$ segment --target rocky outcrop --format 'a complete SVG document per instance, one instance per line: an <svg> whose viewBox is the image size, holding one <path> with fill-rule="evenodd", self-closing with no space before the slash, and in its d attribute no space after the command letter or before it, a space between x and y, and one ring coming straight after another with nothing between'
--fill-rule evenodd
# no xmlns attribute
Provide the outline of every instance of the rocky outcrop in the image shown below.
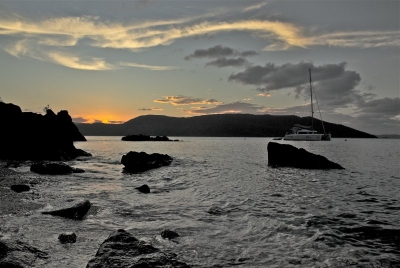
<svg viewBox="0 0 400 268"><path fill-rule="evenodd" d="M47 259L48 257L47 253L44 252L23 242L19 241L5 240L0 240L0 267L5 268L23 268L36 267L37 263L42 259Z"/></svg>
<svg viewBox="0 0 400 268"><path fill-rule="evenodd" d="M54 216L58 216L72 219L77 220L82 220L85 216L91 207L91 204L89 200L85 201L77 204L72 207L53 211L42 212L42 214L49 214Z"/></svg>
<svg viewBox="0 0 400 268"><path fill-rule="evenodd" d="M31 171L39 174L58 175L63 175L70 174L74 171L73 170L70 166L64 163L54 163L38 162L40 163L35 163L31 165L30 169Z"/></svg>
<svg viewBox="0 0 400 268"><path fill-rule="evenodd" d="M57 115L50 109L46 109L46 114L44 115L28 112L23 112L19 106L13 104L0 102L0 124L1 128L0 135L0 159L21 160L67 160L75 158L79 156L91 156L82 150L75 148L73 142L86 140L82 134L78 130L67 111L60 111Z"/></svg>
<svg viewBox="0 0 400 268"><path fill-rule="evenodd" d="M124 170L127 172L142 172L151 169L158 168L164 166L170 165L173 159L166 154L157 154L159 153L148 154L144 152L134 152L132 151L127 154L122 156L121 163L125 166Z"/></svg>
<svg viewBox="0 0 400 268"><path fill-rule="evenodd" d="M268 165L274 167L290 167L306 169L345 169L337 163L332 162L323 156L311 153L302 148L299 149L291 145L287 144L281 144L273 142L269 142L267 147L268 153Z"/></svg>
<svg viewBox="0 0 400 268"><path fill-rule="evenodd" d="M156 136L154 137L146 135L138 134L140 135L130 135L122 137L121 141L180 141L178 140L172 140L170 139L166 136Z"/></svg>
<svg viewBox="0 0 400 268"><path fill-rule="evenodd" d="M172 267L179 268L187 268L191 267L182 262L178 261L175 254L159 252L161 251L151 245L137 239L129 233L124 230L120 229L109 236L100 246L94 258L90 260L86 267L87 268L101 268L105 267L112 268L129 268L133 267L150 268Z"/></svg>

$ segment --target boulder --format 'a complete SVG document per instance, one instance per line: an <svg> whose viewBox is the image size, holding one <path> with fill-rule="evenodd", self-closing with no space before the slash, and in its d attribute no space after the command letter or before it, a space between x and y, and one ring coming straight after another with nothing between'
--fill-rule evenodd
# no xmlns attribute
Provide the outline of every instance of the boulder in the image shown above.
<svg viewBox="0 0 400 268"><path fill-rule="evenodd" d="M72 207L53 211L42 212L42 214L49 214L54 216L58 216L72 219L77 220L82 220L87 213L91 207L91 204L89 200L85 201L77 204Z"/></svg>
<svg viewBox="0 0 400 268"><path fill-rule="evenodd" d="M165 229L165 230L161 232L161 237L165 239L173 239L180 236L179 235L177 232L169 230L170 229Z"/></svg>
<svg viewBox="0 0 400 268"><path fill-rule="evenodd" d="M18 193L25 192L30 190L30 186L21 184L17 184L19 185L13 185L9 188L12 188L10 189Z"/></svg>
<svg viewBox="0 0 400 268"><path fill-rule="evenodd" d="M152 154L148 154L144 152L134 152L132 151L122 156L121 163L125 166L124 170L127 172L142 172L151 169L158 168L164 166L170 165L173 159L169 155L165 154L154 153Z"/></svg>
<svg viewBox="0 0 400 268"><path fill-rule="evenodd" d="M287 144L281 144L273 142L269 142L267 147L268 153L268 165L274 167L290 167L308 169L345 169L337 163L332 162L323 156L311 153L302 148L299 149L291 145Z"/></svg>
<svg viewBox="0 0 400 268"><path fill-rule="evenodd" d="M160 252L161 251L151 245L137 239L129 233L122 229L120 229L112 233L100 246L94 258L89 261L86 268L101 268L105 267L112 268L126 268L130 267L153 268L171 267L180 268L189 268L190 266L177 260L176 254Z"/></svg>
<svg viewBox="0 0 400 268"><path fill-rule="evenodd" d="M148 185L147 186L146 184L141 186L139 187L134 188L136 189L143 193L150 193L150 189Z"/></svg>
<svg viewBox="0 0 400 268"><path fill-rule="evenodd" d="M70 166L64 163L57 163L43 162L39 162L31 165L30 170L33 172L41 174L58 175L63 175L70 174L74 171L73 170Z"/></svg>
<svg viewBox="0 0 400 268"><path fill-rule="evenodd" d="M84 156L89 154L75 148L73 142L76 141L86 141L85 137L81 134L73 122L67 111L60 111L57 115L49 108L45 108L46 114L44 115L28 112L22 112L21 108L13 104L0 102L0 149L0 159L17 160L69 160L78 156Z"/></svg>
<svg viewBox="0 0 400 268"><path fill-rule="evenodd" d="M44 252L23 242L19 241L7 240L0 240L0 267L9 268L21 268L38 267L37 265L40 260L47 259L48 257L47 253Z"/></svg>
<svg viewBox="0 0 400 268"><path fill-rule="evenodd" d="M59 241L64 244L67 243L75 243L77 237L75 233L63 233L58 236Z"/></svg>

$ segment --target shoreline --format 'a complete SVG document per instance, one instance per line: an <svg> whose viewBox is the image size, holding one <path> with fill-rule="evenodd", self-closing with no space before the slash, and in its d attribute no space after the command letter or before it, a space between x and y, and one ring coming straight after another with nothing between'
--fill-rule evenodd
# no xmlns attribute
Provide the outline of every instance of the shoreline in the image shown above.
<svg viewBox="0 0 400 268"><path fill-rule="evenodd" d="M20 216L24 216L28 212L39 209L44 206L43 205L36 203L35 199L39 198L37 193L38 187L37 187L41 182L39 177L34 174L28 174L19 173L7 167L7 162L3 161L0 161L0 217L7 215ZM21 184L28 185L32 188L28 192L18 193L13 191L10 187L17 184ZM1 225L3 224L0 224L0 232L1 230Z"/></svg>

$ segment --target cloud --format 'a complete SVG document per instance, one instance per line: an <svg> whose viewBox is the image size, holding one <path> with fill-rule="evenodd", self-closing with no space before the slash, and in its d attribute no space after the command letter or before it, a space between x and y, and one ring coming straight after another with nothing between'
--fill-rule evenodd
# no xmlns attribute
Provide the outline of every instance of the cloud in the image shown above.
<svg viewBox="0 0 400 268"><path fill-rule="evenodd" d="M150 108L141 108L137 110L144 111L162 111L165 109L152 107Z"/></svg>
<svg viewBox="0 0 400 268"><path fill-rule="evenodd" d="M261 2L261 3L249 6L244 9L243 8L243 12L247 12L260 9L261 8L265 6L266 4L267 6L267 2Z"/></svg>
<svg viewBox="0 0 400 268"><path fill-rule="evenodd" d="M395 117L400 115L400 98L398 97L396 98L388 98L378 99L360 103L358 107L359 109L359 113L363 114L364 116L368 116L381 117L379 116Z"/></svg>
<svg viewBox="0 0 400 268"><path fill-rule="evenodd" d="M122 124L126 121L110 121L106 122L109 124Z"/></svg>
<svg viewBox="0 0 400 268"><path fill-rule="evenodd" d="M147 65L139 64L131 62L121 62L120 65L122 66L133 67L146 69L154 71L163 71L172 70L176 70L176 67L170 66L161 66Z"/></svg>
<svg viewBox="0 0 400 268"><path fill-rule="evenodd" d="M217 58L229 56L241 56L243 57L256 55L259 54L255 51L247 51L241 52L237 50L224 46L219 45L206 49L199 49L195 50L191 55L185 56L184 60L189 60L193 58Z"/></svg>
<svg viewBox="0 0 400 268"><path fill-rule="evenodd" d="M231 66L234 67L240 67L250 65L250 64L246 59L241 57L237 58L233 58L229 59L225 57L221 57L213 61L209 62L206 63L206 66L214 66L219 68Z"/></svg>
<svg viewBox="0 0 400 268"><path fill-rule="evenodd" d="M89 121L89 119L86 119L82 117L74 117L76 118L72 118L72 121L75 123L84 123Z"/></svg>
<svg viewBox="0 0 400 268"><path fill-rule="evenodd" d="M95 58L88 60L83 60L81 59L77 56L52 52L47 55L52 59L52 61L61 65L71 68L75 69L88 70L111 70L116 69L116 67L110 64L106 63L104 59L99 58Z"/></svg>
<svg viewBox="0 0 400 268"><path fill-rule="evenodd" d="M271 93L260 93L258 94L257 95L257 96L262 97L270 97L274 95Z"/></svg>
<svg viewBox="0 0 400 268"><path fill-rule="evenodd" d="M102 120L98 120L96 119L92 122L95 123L103 123L103 121Z"/></svg>
<svg viewBox="0 0 400 268"><path fill-rule="evenodd" d="M182 105L203 105L218 104L222 103L214 99L207 99L195 98L179 95L177 96L166 96L162 99L154 100L154 102L167 104L167 103L171 104L175 106Z"/></svg>
<svg viewBox="0 0 400 268"><path fill-rule="evenodd" d="M220 104L214 107L210 108L205 108L203 107L199 108L195 108L191 110L185 110L187 113L192 114L216 114L237 113L245 113L256 114L265 113L264 111L267 107L249 103L237 101L237 102L230 103L226 104Z"/></svg>

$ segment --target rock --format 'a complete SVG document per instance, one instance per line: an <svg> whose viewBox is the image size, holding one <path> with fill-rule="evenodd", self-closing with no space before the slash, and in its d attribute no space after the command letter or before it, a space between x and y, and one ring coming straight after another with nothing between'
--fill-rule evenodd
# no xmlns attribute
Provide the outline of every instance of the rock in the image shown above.
<svg viewBox="0 0 400 268"><path fill-rule="evenodd" d="M161 232L161 237L165 239L173 239L180 236L179 235L177 232L169 230L170 229L165 229L165 230Z"/></svg>
<svg viewBox="0 0 400 268"><path fill-rule="evenodd" d="M170 165L173 159L166 154L157 154L159 153L148 154L144 152L139 152L141 153L131 151L127 154L122 156L121 163L125 166L124 170L127 172L140 172L159 167Z"/></svg>
<svg viewBox="0 0 400 268"><path fill-rule="evenodd" d="M10 189L18 193L25 192L30 190L30 186L21 184L19 185L13 185L9 188L12 188Z"/></svg>
<svg viewBox="0 0 400 268"><path fill-rule="evenodd" d="M171 140L166 136L157 136L153 137L145 135L140 134L138 135L130 135L122 137L121 141L180 141L178 140Z"/></svg>
<svg viewBox="0 0 400 268"><path fill-rule="evenodd" d="M75 173L85 173L85 170L78 168L76 168L72 167L72 172Z"/></svg>
<svg viewBox="0 0 400 268"><path fill-rule="evenodd" d="M70 166L64 163L54 163L38 162L40 163L35 163L31 165L30 170L33 172L41 174L58 175L63 175L70 174L74 171L73 170Z"/></svg>
<svg viewBox="0 0 400 268"><path fill-rule="evenodd" d="M343 167L336 163L330 161L323 156L311 153L301 148L299 149L291 145L285 144L281 144L273 142L269 142L267 147L268 151L268 165L274 167L291 167L309 169L344 169Z"/></svg>
<svg viewBox="0 0 400 268"><path fill-rule="evenodd" d="M147 186L146 184L141 186L139 187L134 188L136 189L143 193L150 193L150 189L148 185Z"/></svg>
<svg viewBox="0 0 400 268"><path fill-rule="evenodd" d="M114 232L100 245L95 257L88 262L86 268L101 268L105 267L112 268L132 268L130 267L153 268L171 267L180 268L189 268L190 266L176 259L176 254L160 252L159 249L155 248L151 245L137 239L124 230L121 229Z"/></svg>
<svg viewBox="0 0 400 268"><path fill-rule="evenodd" d="M80 220L84 218L84 217L91 207L91 204L89 200L85 201L77 204L72 207L53 211L43 212L41 213L44 214L49 214L54 216L58 216L72 219L76 220Z"/></svg>
<svg viewBox="0 0 400 268"><path fill-rule="evenodd" d="M46 109L46 115L43 115L30 112L22 112L21 108L13 104L7 104L0 101L0 159L17 160L52 160L56 161L65 160L69 160L78 156L89 154L75 148L73 142L76 141L86 141L85 137L81 134L73 122L67 111L60 111L57 115L50 109Z"/></svg>
<svg viewBox="0 0 400 268"><path fill-rule="evenodd" d="M58 238L60 242L64 244L65 243L75 243L77 237L75 233L63 233L61 234L60 234Z"/></svg>
<svg viewBox="0 0 400 268"><path fill-rule="evenodd" d="M5 240L0 240L0 267L5 268L22 268L37 267L38 262L43 259L47 259L48 257L47 253L44 252L23 242L19 241Z"/></svg>

